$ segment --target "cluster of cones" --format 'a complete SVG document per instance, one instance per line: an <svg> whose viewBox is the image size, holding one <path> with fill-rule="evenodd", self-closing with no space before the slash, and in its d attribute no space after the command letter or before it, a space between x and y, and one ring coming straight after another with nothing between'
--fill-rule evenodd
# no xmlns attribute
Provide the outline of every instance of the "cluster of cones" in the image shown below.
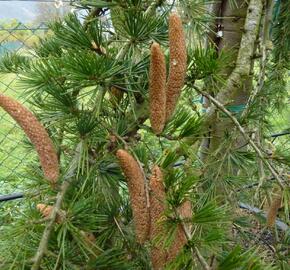
<svg viewBox="0 0 290 270"><path fill-rule="evenodd" d="M177 14L171 14L169 20L169 33L170 63L169 74L167 78L165 58L159 44L155 43L151 46L150 78L149 87L150 115L150 120L152 128L155 134L160 134L163 130L166 123L172 115L175 108L183 86L186 73L186 66L187 58L184 33L181 20ZM161 169L157 166L153 167L149 185L149 193L145 186L146 182L146 178L142 168L136 160L126 150L118 150L117 155L121 168L127 179L135 226L137 241L142 244L149 240L152 242L158 236L167 235L161 221L164 220L164 212L166 208L166 195L163 180L163 175ZM0 106L19 124L36 148L45 177L54 186L59 178L59 164L56 152L52 142L46 130L33 114L18 102L0 93ZM151 253L151 258L154 270L163 269L166 263L174 259L180 251L187 241L183 226L179 224L174 240L169 248L165 250L162 244L152 244ZM272 201L268 214L268 227L274 226L276 216L282 200L281 195ZM191 206L189 202L185 202L178 211L181 218L189 218L191 215ZM45 218L49 218L53 210L53 206L38 203L37 208ZM85 237L91 243L95 242L94 234L82 232ZM56 223L62 223L65 217L65 213L58 213Z"/></svg>
<svg viewBox="0 0 290 270"><path fill-rule="evenodd" d="M166 72L166 64L164 55L158 43L154 43L151 47L151 60L150 64L149 87L150 117L151 126L155 134L159 134L163 131L166 121L168 121L172 115L174 111L183 86L186 74L187 60L187 56L185 38L184 32L182 26L182 22L180 18L177 14L174 13L169 16L169 38L170 60L170 64L168 78Z"/></svg>
<svg viewBox="0 0 290 270"><path fill-rule="evenodd" d="M154 244L156 238L161 237L166 235L166 230L162 223L167 218L163 215L166 209L166 195L163 180L163 174L160 168L156 165L152 168L151 175L149 182L149 193L146 189L147 180L142 168L138 162L127 151L119 149L116 154L123 172L127 180L130 197L137 240L140 244L144 244L147 240L151 241L151 259L154 270L164 269L167 263L173 260L181 250L187 241L184 225L178 225L175 237L171 245L168 249L164 249L162 241ZM170 63L169 74L167 78L165 57L158 43L153 43L151 47L151 55L149 83L150 121L152 129L156 135L162 133L165 125L172 115L174 111L183 87L186 74L187 58L185 38L180 17L174 13L169 16L169 35ZM267 226L272 227L275 222L278 210L281 204L281 197L273 200L272 204L269 209L267 217ZM187 200L177 211L182 219L190 218L192 213L191 203Z"/></svg>
<svg viewBox="0 0 290 270"><path fill-rule="evenodd" d="M151 47L151 57L149 79L150 124L155 134L161 134L166 123L171 117L177 104L184 82L186 74L187 60L186 43L181 18L174 13L169 16L169 47L170 58L169 73L167 78L165 57L158 43L153 43ZM162 223L164 219L164 212L166 208L166 195L163 182L163 175L161 170L156 164L153 168L149 184L149 210L147 207L148 217L146 230L142 227L142 231L148 231L149 240L152 241L151 259L154 270L163 269L167 263L173 260L181 250L187 241L184 230L181 224L178 226L175 237L170 247L166 251L163 246L162 241L158 244L154 244L155 237L165 237L166 233L165 229ZM178 210L181 218L191 218L191 207L190 202L186 201ZM125 165L121 165L125 173ZM138 236L138 229L136 225L136 233ZM127 178L129 183L129 176ZM136 209L133 213L138 211Z"/></svg>
<svg viewBox="0 0 290 270"><path fill-rule="evenodd" d="M44 175L53 187L55 185L59 177L59 164L57 154L55 149L53 143L46 130L33 113L28 110L21 104L12 98L4 95L0 93L0 107L2 107L19 125L33 144L38 154ZM49 217L51 212L52 212L53 206L50 206L42 204L38 204L37 208L45 217ZM59 223L61 220L60 216L57 216L57 222Z"/></svg>
<svg viewBox="0 0 290 270"><path fill-rule="evenodd" d="M44 175L53 187L55 186L59 177L59 164L57 154L52 141L48 134L46 130L33 113L28 110L21 104L12 98L4 95L0 93L0 106L16 121L23 130L34 146L38 154ZM45 218L49 218L53 210L53 206L48 205L39 203L36 207ZM95 238L93 234L89 233L81 232L86 242L92 243L95 242ZM64 221L65 215L65 211L60 211L62 212L57 213L56 223L60 224Z"/></svg>
<svg viewBox="0 0 290 270"><path fill-rule="evenodd" d="M186 243L187 241L183 226L180 224L177 228L175 238L168 249L165 249L161 240L158 244L154 244L157 237L165 237L167 234L163 223L166 218L164 214L166 207L166 194L163 179L163 174L160 168L156 165L153 167L149 183L149 194L146 188L146 182L145 175L141 166L127 151L120 149L116 154L123 172L127 180L133 214L133 218L134 222L137 241L142 244L149 240L152 244L151 253L151 259L154 270L163 269L167 262L173 261ZM191 218L191 204L187 200L178 210L181 219Z"/></svg>
<svg viewBox="0 0 290 270"><path fill-rule="evenodd" d="M170 64L168 78L167 76L165 56L159 44L154 42L151 47L150 71L149 78L149 92L150 114L150 121L153 132L157 135L162 132L167 121L169 120L173 113L180 95L182 87L183 87L186 74L187 61L187 57L185 37L180 17L175 12L169 16L169 34ZM121 102L124 92L114 86L110 87L110 102L115 106Z"/></svg>

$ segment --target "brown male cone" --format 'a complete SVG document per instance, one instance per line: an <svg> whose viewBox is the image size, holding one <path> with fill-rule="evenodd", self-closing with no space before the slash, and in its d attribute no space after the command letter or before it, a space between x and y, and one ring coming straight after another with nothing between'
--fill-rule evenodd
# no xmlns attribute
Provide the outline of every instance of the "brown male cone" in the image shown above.
<svg viewBox="0 0 290 270"><path fill-rule="evenodd" d="M48 205L44 204L37 204L38 205L36 207L39 211L45 218L49 218L53 210L53 206ZM56 221L58 224L62 223L64 216L65 215L64 212L61 212L61 214L58 213L57 216Z"/></svg>
<svg viewBox="0 0 290 270"><path fill-rule="evenodd" d="M37 208L40 213L46 218L49 218L53 210L53 206L48 205L44 204L37 204L36 208ZM93 233L88 232L80 231L80 234L84 237L84 241L89 245L94 245L94 244L96 241L96 239ZM57 214L56 223L60 224L64 221L65 215L65 211L62 210Z"/></svg>
<svg viewBox="0 0 290 270"><path fill-rule="evenodd" d="M183 225L179 224L176 230L175 240L174 241L168 251L168 258L167 256L168 261L170 261L174 260L179 253L187 242L187 239L184 230ZM183 220L190 219L192 215L191 201L186 201L177 209L178 213ZM184 226L186 226L186 222L184 222Z"/></svg>
<svg viewBox="0 0 290 270"><path fill-rule="evenodd" d="M133 210L133 216L135 227L137 241L142 244L147 240L149 232L149 210L147 206L146 192L145 187L145 181L143 172L137 161L125 150L119 149L116 154L120 164L122 170L127 180L130 198L132 210Z"/></svg>
<svg viewBox="0 0 290 270"><path fill-rule="evenodd" d="M166 195L165 190L163 183L163 175L161 170L158 166L154 166L150 180L150 240L154 242L154 238L158 237L158 236L162 237L166 233L162 227L162 217L165 210ZM176 258L179 253L187 242L187 239L182 225L180 223L176 230L175 238L171 245L167 251L165 251L161 243L157 246L153 246L151 250L151 259L154 270L164 269L165 265ZM185 201L177 210L177 211L181 218L185 220L191 218L192 214L191 201Z"/></svg>
<svg viewBox="0 0 290 270"><path fill-rule="evenodd" d="M114 86L112 86L109 91L110 95L110 99L109 99L111 103L114 107L115 108L120 103L122 98L123 98L124 92Z"/></svg>
<svg viewBox="0 0 290 270"><path fill-rule="evenodd" d="M182 22L179 16L175 12L169 16L169 36L170 58L170 66L166 89L166 120L168 120L172 115L174 111L183 86L186 74L187 62L187 58L186 45L185 38L182 26Z"/></svg>
<svg viewBox="0 0 290 270"><path fill-rule="evenodd" d="M52 142L47 132L43 126L31 112L18 102L9 97L0 94L0 106L19 124L31 141L35 147L37 151L45 177L52 183L54 183L58 180L59 174L59 165L57 155Z"/></svg>
<svg viewBox="0 0 290 270"><path fill-rule="evenodd" d="M278 211L281 206L282 201L282 197L283 196L279 195L275 198L274 198L271 204L267 214L267 226L270 228L274 226L276 221L276 216L277 218Z"/></svg>
<svg viewBox="0 0 290 270"><path fill-rule="evenodd" d="M150 191L150 239L153 243L152 242L151 255L151 260L154 270L159 270L163 269L166 264L167 253L163 247L162 248L162 243L154 244L154 241L156 241L156 237L160 237L162 238L164 231L162 227L162 220L163 214L165 210L165 202L166 198L164 186L163 181L163 177L161 169L157 166L154 166L152 170L152 175L150 179L150 185L149 183Z"/></svg>
<svg viewBox="0 0 290 270"><path fill-rule="evenodd" d="M160 134L163 130L165 124L166 112L166 67L165 58L163 53L158 43L153 43L151 47L150 75L149 76L149 91L150 113L150 118L151 126L155 134Z"/></svg>

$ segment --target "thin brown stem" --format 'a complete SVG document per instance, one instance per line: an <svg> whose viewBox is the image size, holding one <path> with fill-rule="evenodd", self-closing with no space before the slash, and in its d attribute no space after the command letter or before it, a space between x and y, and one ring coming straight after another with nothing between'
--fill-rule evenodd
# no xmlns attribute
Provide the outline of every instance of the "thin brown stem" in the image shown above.
<svg viewBox="0 0 290 270"><path fill-rule="evenodd" d="M59 193L58 192L56 202L55 204L49 219L49 221L45 228L37 251L34 259L34 263L31 269L32 270L36 270L40 269L41 262L47 250L48 242L53 229L56 222L57 215L61 208L62 203L67 190L70 185L70 181L64 181L61 186Z"/></svg>
<svg viewBox="0 0 290 270"><path fill-rule="evenodd" d="M262 153L260 149L253 140L249 137L244 129L236 118L232 115L230 111L227 110L223 104L222 104L216 99L207 93L201 90L198 87L194 86L193 87L196 91L210 99L213 105L227 115L235 125L241 134L244 138L252 147L255 151L259 157L268 168L277 181L279 185L282 189L284 188L283 181L278 174L271 164L269 163Z"/></svg>
<svg viewBox="0 0 290 270"><path fill-rule="evenodd" d="M197 257L201 265L204 270L211 270L211 268L208 264L204 258L201 254L198 248L195 245L194 249Z"/></svg>
<svg viewBox="0 0 290 270"><path fill-rule="evenodd" d="M195 246L191 248L191 250L193 258L197 257L198 260L204 270L211 270L211 268L208 264L204 257L202 255L199 250L196 246ZM179 218L181 221L181 225L184 233L188 242L189 241L192 239L192 236L183 220L182 219L179 215L175 209L175 214L177 218Z"/></svg>
<svg viewBox="0 0 290 270"><path fill-rule="evenodd" d="M79 143L76 148L75 153L75 155L69 167L63 182L57 195L55 204L49 217L49 220L45 228L37 250L34 258L33 259L33 264L31 270L39 270L41 265L41 262L44 256L48 251L48 244L52 231L57 220L58 214L60 212L62 203L66 193L71 183L71 182L75 175L75 171L76 171L80 153L79 148L81 144L82 143Z"/></svg>

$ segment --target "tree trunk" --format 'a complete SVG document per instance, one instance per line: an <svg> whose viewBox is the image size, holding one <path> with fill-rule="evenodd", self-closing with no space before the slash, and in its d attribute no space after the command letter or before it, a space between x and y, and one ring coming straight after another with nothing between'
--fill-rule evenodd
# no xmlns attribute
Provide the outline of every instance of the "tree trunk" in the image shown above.
<svg viewBox="0 0 290 270"><path fill-rule="evenodd" d="M214 40L219 55L223 49L223 51L231 53L232 57L230 65L226 66L223 71L225 75L224 80L226 81L232 73L236 67L236 63L238 56L241 42L244 32L244 27L248 9L248 5L246 1L242 0L237 0L235 5L229 0L223 0L219 6L215 11L217 16L223 19L216 20L217 24L215 28L217 32L217 36ZM209 138L207 143L203 142L208 148L208 153L211 153L206 158L209 166L207 176L206 174L207 179L211 175L215 175L215 179L219 179L226 173L223 169L218 170L212 164L218 160L219 165L222 167L220 163L227 154L228 143L224 143L226 139L226 135L232 141L231 134L234 129L234 125L230 119L221 115L219 112L215 112L213 120L211 123ZM245 77L243 79L243 83L239 84L238 89L233 90L234 94L230 93L231 97L231 101L228 103L224 102L226 106L235 106L239 111L236 113L241 113L249 98L252 87L252 79L253 61L251 61L250 73ZM240 146L244 144L244 140L239 137L234 139L232 147L236 146ZM219 84L218 91L223 88L223 84Z"/></svg>
<svg viewBox="0 0 290 270"><path fill-rule="evenodd" d="M242 36L245 19L247 11L247 3L243 0L236 1L237 7L233 8L231 5L229 0L224 0L221 5L220 15L223 19L221 21L220 30L222 34L221 38L217 40L217 46L219 54L223 50L227 51L232 50L233 57L231 65L225 68L224 72L226 75L228 77L234 69ZM224 133L232 127L232 123L229 119L225 118L219 121L217 112L216 118L212 127L210 147L210 152L214 153L220 145L224 137ZM233 101L233 105L245 104L248 97L249 89L251 85L250 79L246 84L242 86L237 97Z"/></svg>

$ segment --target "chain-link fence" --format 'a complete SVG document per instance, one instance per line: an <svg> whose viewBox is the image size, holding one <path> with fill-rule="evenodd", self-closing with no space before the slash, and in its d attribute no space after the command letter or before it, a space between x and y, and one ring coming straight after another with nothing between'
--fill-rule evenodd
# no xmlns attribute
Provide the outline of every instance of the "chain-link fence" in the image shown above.
<svg viewBox="0 0 290 270"><path fill-rule="evenodd" d="M50 18L62 16L67 12L70 1L50 0L36 1L30 0L14 1L0 0L0 58L10 52L17 52L21 54L26 54L30 52L34 45L38 42L40 37L44 37L48 30L47 23L39 20L42 18L46 21ZM27 163L36 156L34 152L30 150L32 148L26 146L24 133L10 116L0 108L0 196L4 194L10 193L18 191L23 191L21 185L25 179L25 171ZM27 99L16 75L12 74L2 74L0 70L0 92L12 97L28 106ZM23 14L19 13L15 13L16 18L13 18L13 12L9 10L9 7L14 8L19 11L19 8ZM24 16L25 11L29 16ZM43 14L36 14L37 12L44 13ZM7 16L3 14L6 11ZM25 22L21 21L22 17Z"/></svg>

